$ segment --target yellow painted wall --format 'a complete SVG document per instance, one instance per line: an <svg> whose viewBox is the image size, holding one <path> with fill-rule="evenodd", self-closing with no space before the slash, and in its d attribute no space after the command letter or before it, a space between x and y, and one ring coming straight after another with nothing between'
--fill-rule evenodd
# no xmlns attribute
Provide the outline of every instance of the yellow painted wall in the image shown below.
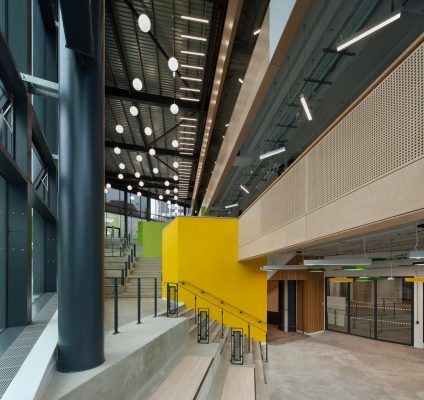
<svg viewBox="0 0 424 400"><path fill-rule="evenodd" d="M224 324L230 327L242 327L247 332L247 323L236 317L229 314L229 311L238 314L230 305L237 307L254 317L244 316L251 323L251 335L260 340L264 340L265 336L263 332L253 327L253 323L266 330L267 296L267 277L266 272L258 270L260 266L265 265L267 259L261 258L244 262L238 262L238 219L195 217L178 217L163 230L163 282L186 281L202 289L208 293L201 294L192 286L179 284L179 300L184 302L190 307L194 307L194 295L183 289L185 287L214 302L219 304L209 293L224 300ZM214 306L198 297L197 306L210 308L211 318L221 321L221 309ZM166 297L166 285L163 289L163 296Z"/></svg>

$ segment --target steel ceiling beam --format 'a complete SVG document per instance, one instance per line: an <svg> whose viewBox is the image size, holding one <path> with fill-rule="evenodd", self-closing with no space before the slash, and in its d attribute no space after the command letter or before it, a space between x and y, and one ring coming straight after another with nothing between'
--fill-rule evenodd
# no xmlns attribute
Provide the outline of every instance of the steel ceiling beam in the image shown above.
<svg viewBox="0 0 424 400"><path fill-rule="evenodd" d="M159 95L142 92L136 92L124 89L107 86L105 88L105 93L108 98L131 102L136 103L140 103L160 107L168 107L174 103L174 99L173 97ZM192 102L178 99L175 99L175 102L178 104L179 108L197 112L201 110L200 104Z"/></svg>
<svg viewBox="0 0 424 400"><path fill-rule="evenodd" d="M105 141L105 147L113 148L118 147L125 150L142 153L148 153L149 149L145 147L134 144L124 143L109 141ZM182 154L177 150L166 149L160 148L155 148L157 156L170 156L177 157L185 159L195 160L196 158L195 156L191 156Z"/></svg>

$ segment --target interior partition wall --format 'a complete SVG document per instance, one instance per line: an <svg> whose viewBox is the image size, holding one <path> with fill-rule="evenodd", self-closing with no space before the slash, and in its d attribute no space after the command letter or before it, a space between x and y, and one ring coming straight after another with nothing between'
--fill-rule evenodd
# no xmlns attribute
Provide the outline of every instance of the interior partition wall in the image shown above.
<svg viewBox="0 0 424 400"><path fill-rule="evenodd" d="M406 282L404 278L397 277L392 279L364 280L355 280L351 282L333 282L327 277L326 284L326 329L374 339L404 344L413 345L413 339L414 323L413 319L414 313L413 307L414 291L413 283Z"/></svg>

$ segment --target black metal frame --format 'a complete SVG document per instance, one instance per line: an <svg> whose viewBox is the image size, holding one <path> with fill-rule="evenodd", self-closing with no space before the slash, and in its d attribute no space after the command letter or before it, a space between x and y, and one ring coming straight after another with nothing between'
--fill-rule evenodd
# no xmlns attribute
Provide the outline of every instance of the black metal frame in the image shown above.
<svg viewBox="0 0 424 400"><path fill-rule="evenodd" d="M325 330L358 337L390 343L410 346L414 346L414 320L415 310L414 301L415 289L413 285L413 289L411 307L411 339L410 343L406 343L379 338L377 335L377 305L376 301L377 297L377 281L373 281L374 301L374 323L373 336L369 337L352 333L350 328L350 306L347 307L348 328L347 332L340 331L328 328L328 321L327 292L327 284L330 278L329 276L325 278L324 290L325 316ZM351 286L349 283L347 292L349 304L350 304L350 296ZM395 278L405 279L405 277L396 276Z"/></svg>
<svg viewBox="0 0 424 400"><path fill-rule="evenodd" d="M168 283L167 286L167 317L178 317L178 283Z"/></svg>
<svg viewBox="0 0 424 400"><path fill-rule="evenodd" d="M244 361L244 343L243 328L231 328L231 358L230 360L231 364L243 365Z"/></svg>
<svg viewBox="0 0 424 400"><path fill-rule="evenodd" d="M209 328L209 308L199 308L197 314L197 323L198 321L197 329L198 333L197 342L203 344L208 344L210 335Z"/></svg>

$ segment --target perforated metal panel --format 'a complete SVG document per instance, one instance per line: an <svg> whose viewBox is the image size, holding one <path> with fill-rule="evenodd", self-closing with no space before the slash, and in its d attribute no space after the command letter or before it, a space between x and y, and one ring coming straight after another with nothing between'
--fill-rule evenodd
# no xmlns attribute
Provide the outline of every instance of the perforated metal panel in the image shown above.
<svg viewBox="0 0 424 400"><path fill-rule="evenodd" d="M243 246L268 233L279 228L379 179L415 161L424 157L424 44L421 44L327 133L304 157L276 181L272 187L241 216L239 226L239 246ZM256 222L257 229L252 229L252 222Z"/></svg>

